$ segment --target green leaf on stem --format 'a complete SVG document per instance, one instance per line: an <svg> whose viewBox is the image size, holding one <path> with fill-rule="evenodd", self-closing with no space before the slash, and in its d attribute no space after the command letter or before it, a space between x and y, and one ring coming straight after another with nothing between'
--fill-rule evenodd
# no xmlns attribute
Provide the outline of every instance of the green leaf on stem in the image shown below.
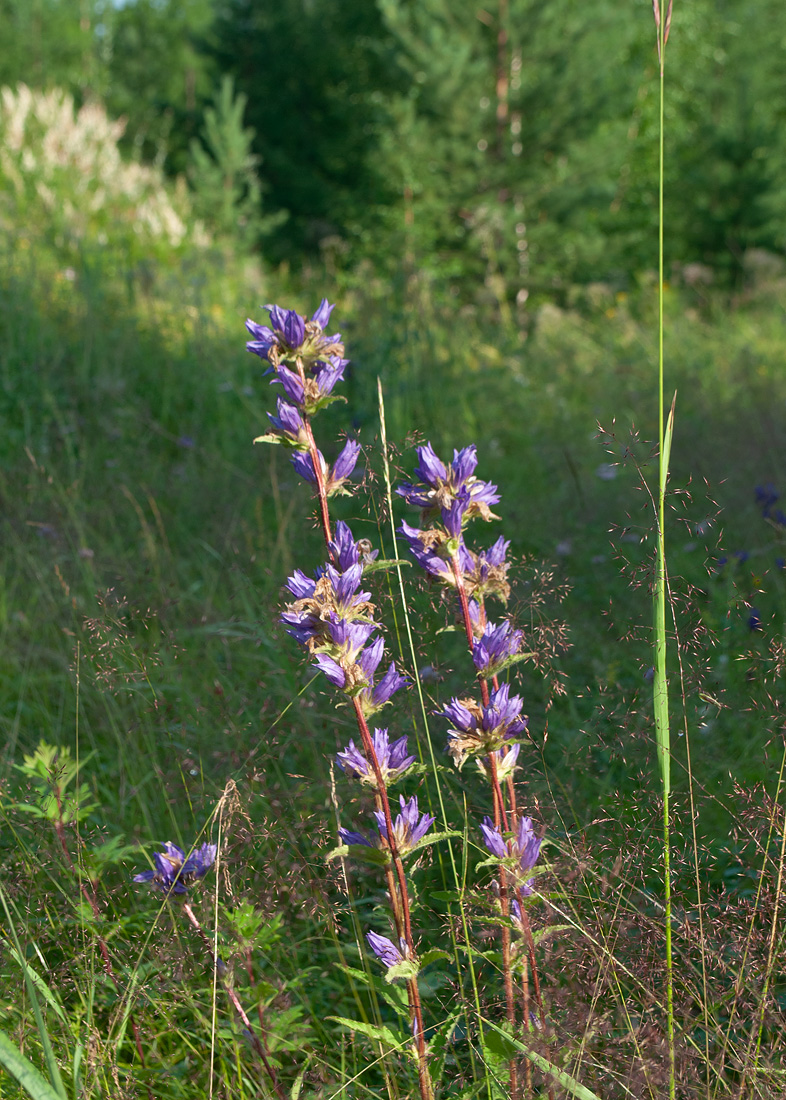
<svg viewBox="0 0 786 1100"><path fill-rule="evenodd" d="M380 1042L392 1050L400 1049L408 1040L401 1041L390 1028L383 1026L336 1016L328 1016L327 1020L337 1023L351 1031L362 1034L375 1041Z"/></svg>

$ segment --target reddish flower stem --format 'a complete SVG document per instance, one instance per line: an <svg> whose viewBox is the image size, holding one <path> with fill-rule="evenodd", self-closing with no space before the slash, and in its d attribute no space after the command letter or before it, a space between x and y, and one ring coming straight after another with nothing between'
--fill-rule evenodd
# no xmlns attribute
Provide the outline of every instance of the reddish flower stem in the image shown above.
<svg viewBox="0 0 786 1100"><path fill-rule="evenodd" d="M353 704L364 750L374 772L377 788L377 797L384 815L387 837L387 843L397 880L401 922L403 923L403 936L412 960L416 955L412 933L409 900L403 863L396 842L387 790L376 753L374 744L358 699L354 697ZM407 982L409 1003L413 1019L416 1026L416 1040L418 1052L418 1069L420 1089L423 1100L431 1100L432 1092L427 1060L420 996L416 978Z"/></svg>
<svg viewBox="0 0 786 1100"><path fill-rule="evenodd" d="M397 932L406 944L410 957L414 960L416 956L412 931L408 892L403 864L396 843L387 789L381 770L370 731L358 699L353 697L353 705L365 753L374 773L376 786L376 801L384 816L392 867L387 868L386 875ZM421 1100L433 1100L433 1090L428 1065L421 1002L417 979L407 980L407 985L411 1022L414 1026L418 1057L418 1075ZM327 494L311 423L303 415L315 477L323 535L329 554L332 537ZM305 374L302 363L298 360L297 365L301 380L305 385Z"/></svg>

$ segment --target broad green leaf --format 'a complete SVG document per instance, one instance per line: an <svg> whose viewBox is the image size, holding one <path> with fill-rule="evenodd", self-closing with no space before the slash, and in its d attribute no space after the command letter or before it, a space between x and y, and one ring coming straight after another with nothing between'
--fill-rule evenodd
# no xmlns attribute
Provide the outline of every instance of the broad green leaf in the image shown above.
<svg viewBox="0 0 786 1100"><path fill-rule="evenodd" d="M387 970L385 974L385 982L391 983L399 979L408 981L416 978L419 970L418 963L411 959L403 959L402 961L391 966Z"/></svg>
<svg viewBox="0 0 786 1100"><path fill-rule="evenodd" d="M375 1041L381 1042L392 1050L399 1049L404 1045L388 1027L364 1022L351 1020L343 1017L330 1016L325 1019L338 1023L349 1030L362 1034Z"/></svg>

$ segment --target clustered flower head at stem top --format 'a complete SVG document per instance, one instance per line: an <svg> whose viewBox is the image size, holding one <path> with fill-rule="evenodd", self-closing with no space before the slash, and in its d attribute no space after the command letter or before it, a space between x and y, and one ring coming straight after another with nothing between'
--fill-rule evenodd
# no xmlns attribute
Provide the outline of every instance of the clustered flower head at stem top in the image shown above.
<svg viewBox="0 0 786 1100"><path fill-rule="evenodd" d="M493 597L506 604L510 594L507 555L509 541L499 537L488 549L476 551L466 545L465 528L475 518L489 520L498 518L490 508L500 500L496 485L479 480L476 475L477 455L474 444L455 452L452 463L447 464L438 457L429 443L418 448L419 461L415 471L422 481L400 485L396 490L408 503L421 509L424 526L418 529L404 522L399 530L407 540L411 553L426 572L448 586L459 588L466 619L465 626L472 637L472 654L477 674L482 680L490 680L522 657L523 632L514 628L507 619L493 624L487 620L486 599ZM456 712L448 715L457 727L452 731L451 752L460 767L469 752L469 732L478 744L478 751L493 752L523 729L509 725L504 736L495 739L489 732L490 716L477 715L474 723L466 713L459 713L462 700L454 700ZM506 711L511 704L499 697L498 702Z"/></svg>
<svg viewBox="0 0 786 1100"><path fill-rule="evenodd" d="M266 306L271 319L268 326L247 319L246 327L252 338L245 346L269 365L266 374L274 374L270 384L281 384L285 398L278 398L276 414L268 413L271 429L254 441L281 444L294 451L292 463L299 476L313 483L318 479L311 453L312 441L307 421L328 404L341 399L333 395L334 386L342 379L349 361L345 359L340 334L328 335L325 331L334 307L324 299L311 318L307 319L296 312L276 305ZM357 462L361 447L355 440L348 440L332 468L317 449L316 454L320 476L328 497L347 492L346 484Z"/></svg>
<svg viewBox="0 0 786 1100"><path fill-rule="evenodd" d="M419 461L415 471L422 481L402 484L396 490L409 504L421 509L423 526L418 529L404 522L399 529L416 561L429 574L448 586L461 589L468 602L475 649L473 655L479 676L491 678L518 659L523 638L522 632L514 630L506 620L497 625L487 622L485 606L487 598L494 597L506 604L510 594L507 555L509 541L499 537L489 548L476 551L466 545L465 528L475 518L486 520L499 519L490 509L500 498L496 486L476 478L477 454L474 444L455 452L451 464L444 463L435 453L430 443L418 448Z"/></svg>

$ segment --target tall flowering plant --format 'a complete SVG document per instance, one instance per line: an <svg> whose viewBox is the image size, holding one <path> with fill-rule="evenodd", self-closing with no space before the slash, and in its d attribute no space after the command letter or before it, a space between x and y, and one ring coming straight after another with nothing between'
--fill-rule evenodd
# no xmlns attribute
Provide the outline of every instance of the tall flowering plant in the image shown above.
<svg viewBox="0 0 786 1100"><path fill-rule="evenodd" d="M530 817L519 816L514 780L521 740L526 734L527 720L522 714L523 702L500 677L506 669L532 655L523 652L524 633L508 619L490 622L486 603L493 598L506 605L510 592L507 556L509 542L499 537L488 549L474 549L466 543L467 528L476 519L487 521L499 518L490 510L501 501L496 486L476 477L477 453L473 445L455 451L451 463L439 458L430 443L418 448L417 481L401 484L396 491L410 505L421 509L421 527L402 523L400 529L416 562L432 577L455 593L480 696L451 699L441 713L448 723L448 751L458 769L472 756L490 787L492 812L480 828L485 846L497 860L503 973L507 1021L514 1034L518 1026L511 931L520 932L524 941L521 992L523 1029L530 1030L528 962L531 968L542 1024L545 1024L525 899L532 895L531 874L540 853L541 841L535 834ZM521 1096L518 1066L510 1060L510 1092L513 1100Z"/></svg>
<svg viewBox="0 0 786 1100"><path fill-rule="evenodd" d="M368 725L408 681L391 661L380 676L386 642L365 577L380 565L369 543L356 540L348 525L331 519L330 498L352 492L351 478L361 447L350 438L331 465L317 446L312 424L318 412L337 397L332 393L348 365L340 335L327 333L333 307L324 299L310 319L275 305L268 306L269 324L248 321L248 350L262 358L272 384L282 388L275 413L268 413L271 428L257 439L291 449L293 469L313 488L328 559L311 574L298 568L286 582L288 600L280 618L285 628L354 713L358 734L336 758L345 776L372 790L375 804L372 832L340 829L340 844L333 855L349 855L382 869L390 902L391 937L369 930L367 945L385 967L388 980L402 979L406 986L421 1099L434 1096L418 978L420 968L406 867L408 859L443 835L433 833L434 817L421 811L417 797L400 797L397 811L392 810L389 790L414 764L405 737L392 738L388 729ZM533 892L531 874L542 846L529 817L519 816L513 778L527 724L522 700L499 675L525 657L522 632L507 619L491 622L486 601L509 599L507 540L500 538L487 549L472 550L464 536L471 521L497 519L491 509L500 499L495 486L476 477L477 455L474 445L455 452L452 463L444 463L429 445L419 448L418 480L399 486L398 494L422 512L421 528L403 523L400 529L415 559L429 575L455 592L477 679L478 697L457 697L446 703L441 713L448 723L447 751L459 769L472 757L491 788L491 810L479 830L497 868L505 994L509 1029L530 1028L528 960L538 989L526 905ZM516 1059L510 1061L510 1094L516 1100L521 1094ZM510 940L513 930L522 936L525 946L518 968ZM523 1011L518 1012L513 970L522 970Z"/></svg>
<svg viewBox="0 0 786 1100"><path fill-rule="evenodd" d="M362 541L357 541L345 522L332 523L329 504L332 496L351 493L350 479L360 451L359 443L349 439L331 466L317 446L311 422L317 413L335 399L333 392L347 365L340 336L326 334L333 307L324 299L310 319L275 305L268 306L269 324L246 322L251 338L246 347L265 362L272 383L282 387L285 398L278 398L276 414L269 413L270 430L256 440L283 445L293 451L292 466L314 489L328 560L311 575L297 569L285 584L290 601L280 617L284 627L354 711L359 738L338 754L337 761L347 776L374 791L376 833L372 839L362 833L341 829L339 854L352 854L383 869L390 904L393 939L370 930L367 936L368 946L385 967L388 978L405 981L421 1099L430 1100L433 1095L418 979L418 960L405 860L429 841L427 835L434 819L419 810L417 797L400 799L400 811L394 818L388 787L404 775L414 762L404 736L391 742L387 728L370 729L369 722L407 682L393 662L377 677L384 653L384 638L369 591L363 588L364 573L374 564L375 552Z"/></svg>

